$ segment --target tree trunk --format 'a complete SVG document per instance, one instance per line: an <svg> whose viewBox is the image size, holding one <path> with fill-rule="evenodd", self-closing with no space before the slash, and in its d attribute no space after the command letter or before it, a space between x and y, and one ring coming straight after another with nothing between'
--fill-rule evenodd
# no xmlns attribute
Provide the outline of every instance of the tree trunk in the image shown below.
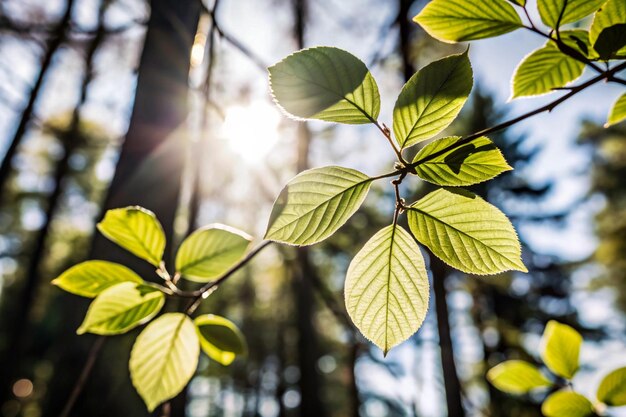
<svg viewBox="0 0 626 417"><path fill-rule="evenodd" d="M182 2L175 0L151 0L151 13L139 66L135 100L128 130L112 182L103 206L103 212L109 209L134 205L140 205L154 212L162 224L169 243L173 235L174 221L179 199L179 192L184 160L184 149L187 144L185 125L188 112L188 76L190 65L190 54L201 9L199 1ZM102 402L99 409L92 409L97 398L118 395L124 407L123 415L149 415L132 387L127 373L112 369L103 358L98 363L82 397L77 404L75 415L119 415L115 401ZM135 270L147 280L155 276L154 269L97 234L92 245L92 258L121 262ZM117 339L118 343L106 345L101 356L120 358L127 358L137 330ZM74 344L77 338L73 334L80 317L66 317L62 337L66 337L69 344ZM70 390L67 380L74 381L76 375L61 377L64 383L51 389L63 402ZM80 353L75 349L61 354L60 363L85 359L84 342ZM66 301L74 306L70 311L84 315L83 304L75 296ZM172 415L181 415L180 407L175 404ZM44 415L57 415L51 406Z"/></svg>
<svg viewBox="0 0 626 417"><path fill-rule="evenodd" d="M28 124L32 118L35 105L40 93L44 80L52 62L52 59L55 53L63 43L66 37L66 33L71 23L71 14L75 0L67 0L65 11L56 30L48 41L46 50L42 59L39 71L35 79L27 104L23 110L17 127L12 139L10 140L9 145L0 166L0 204L5 202L3 200L4 191L8 182L11 169L12 160L28 128Z"/></svg>
<svg viewBox="0 0 626 417"><path fill-rule="evenodd" d="M308 248L298 248L296 261L298 266L297 276L294 282L294 288L297 312L298 338L298 359L301 375L299 385L301 397L300 412L300 417L326 417L326 411L320 396L320 383L316 365L318 360L317 335L313 326L314 300L310 276L316 273L309 254ZM306 124L302 123L298 127L297 158L296 168L298 173L309 168L309 153L311 134ZM307 0L293 0L295 23L295 33L298 50L305 47L304 37L307 8Z"/></svg>

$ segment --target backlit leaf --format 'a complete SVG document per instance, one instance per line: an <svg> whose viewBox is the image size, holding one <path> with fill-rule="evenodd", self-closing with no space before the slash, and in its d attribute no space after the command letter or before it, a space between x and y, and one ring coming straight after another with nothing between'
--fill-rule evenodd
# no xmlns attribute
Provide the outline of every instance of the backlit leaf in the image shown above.
<svg viewBox="0 0 626 417"><path fill-rule="evenodd" d="M150 211L141 207L136 206L132 207L108 210L105 215L104 219L97 225L99 231L110 240L139 257L158 267L161 262L166 242L165 236L161 225L154 214Z"/></svg>
<svg viewBox="0 0 626 417"><path fill-rule="evenodd" d="M423 147L413 160L418 177L437 185L450 186L463 186L475 184L488 180L504 172L512 169L506 162L500 151L488 138L483 136L459 145L454 145L462 139L458 137L449 137L437 140Z"/></svg>
<svg viewBox="0 0 626 417"><path fill-rule="evenodd" d="M137 338L131 352L129 367L132 383L144 401L149 411L153 411L160 403L172 398L182 391L195 372L197 365L200 348L196 328L189 317L181 313L167 313L158 318L148 325Z"/></svg>
<svg viewBox="0 0 626 417"><path fill-rule="evenodd" d="M510 270L527 271L521 260L521 247L514 229L510 222L501 211L474 194L463 190L439 189L429 194L409 207L407 212L409 227L418 241L428 247L437 256L450 265L464 272L475 274L494 274Z"/></svg>
<svg viewBox="0 0 626 417"><path fill-rule="evenodd" d="M97 260L92 260L77 264L64 272L57 278L52 281L52 284L58 286L65 291L77 295L91 298L95 297L104 290L114 285L124 282L130 282L141 283L142 279L134 272L125 266L112 262Z"/></svg>
<svg viewBox="0 0 626 417"><path fill-rule="evenodd" d="M561 52L554 44L550 42L543 47L533 52L524 59L517 68L513 77L512 89L513 87L512 98L518 97L539 95L552 92L554 88L563 87L581 76L585 68L585 64L570 57Z"/></svg>
<svg viewBox="0 0 626 417"><path fill-rule="evenodd" d="M616 124L626 119L626 94L622 94L624 95L620 96L613 106L610 112L607 123L605 125L606 128L612 125Z"/></svg>
<svg viewBox="0 0 626 417"><path fill-rule="evenodd" d="M273 206L265 238L274 241L295 245L310 245L321 241L330 236L346 222L360 206L368 193L372 179L360 172L352 169L334 166L306 170L293 178L280 193Z"/></svg>
<svg viewBox="0 0 626 417"><path fill-rule="evenodd" d="M385 354L393 347L406 340L419 329L427 313L429 298L429 284L424 261L418 246L410 235L402 227L392 225L382 229L371 238L353 259L348 269L345 285L345 300L347 310L352 320L363 335L383 350Z"/></svg>
<svg viewBox="0 0 626 417"><path fill-rule="evenodd" d="M537 367L525 361L519 360L510 360L501 363L489 370L487 374L487 378L495 387L501 391L512 394L524 394L536 389L548 387L552 385L551 381L544 376Z"/></svg>
<svg viewBox="0 0 626 417"><path fill-rule="evenodd" d="M512 31L523 26L522 21L512 5L503 0L431 0L418 15L414 17L414 21L419 24L432 36L444 42L460 42L498 36Z"/></svg>
<svg viewBox="0 0 626 417"><path fill-rule="evenodd" d="M314 47L295 52L269 68L271 92L278 105L291 116L303 119L315 119L352 124L370 123L377 119L380 109L380 99L377 84L364 63L350 53L334 47Z"/></svg>
<svg viewBox="0 0 626 417"><path fill-rule="evenodd" d="M597 391L597 399L609 406L622 406L626 405L626 367L622 367L611 372L602 379Z"/></svg>
<svg viewBox="0 0 626 417"><path fill-rule="evenodd" d="M526 3L526 0L508 0L512 3L524 7Z"/></svg>
<svg viewBox="0 0 626 417"><path fill-rule="evenodd" d="M596 11L590 30L590 42L599 53L604 60L618 55L626 55L626 2L622 0L608 0L597 13Z"/></svg>
<svg viewBox="0 0 626 417"><path fill-rule="evenodd" d="M432 137L447 127L457 116L467 99L471 91L473 83L472 70L467 52L459 55L453 55L431 63L414 74L404 86L395 104L393 115L393 128L396 139L402 149Z"/></svg>
<svg viewBox="0 0 626 417"><path fill-rule="evenodd" d="M558 391L547 398L542 405L541 411L545 417L590 417L595 415L592 403L584 396L575 392L567 391Z"/></svg>
<svg viewBox="0 0 626 417"><path fill-rule="evenodd" d="M77 331L78 334L89 333L104 335L122 334L139 325L147 322L159 312L165 302L163 293L151 287L133 282L125 282L113 286L100 293L91 304L83 322Z"/></svg>
<svg viewBox="0 0 626 417"><path fill-rule="evenodd" d="M245 355L247 350L244 336L235 324L223 317L207 314L198 317L194 320L198 333L202 350L212 359L225 366L231 364L237 355Z"/></svg>
<svg viewBox="0 0 626 417"><path fill-rule="evenodd" d="M538 0L538 9L543 23L556 30L560 15L563 11L559 26L577 21L593 13L601 7L607 0Z"/></svg>
<svg viewBox="0 0 626 417"><path fill-rule="evenodd" d="M197 230L182 242L176 257L176 270L189 280L205 282L217 277L226 271L242 258L250 243L251 237L243 232L227 226L215 224Z"/></svg>
<svg viewBox="0 0 626 417"><path fill-rule="evenodd" d="M583 340L582 337L576 330L569 326L552 320L546 326L542 339L542 343L541 356L544 362L553 373L567 379L571 379L578 369L579 365L579 360L580 348Z"/></svg>

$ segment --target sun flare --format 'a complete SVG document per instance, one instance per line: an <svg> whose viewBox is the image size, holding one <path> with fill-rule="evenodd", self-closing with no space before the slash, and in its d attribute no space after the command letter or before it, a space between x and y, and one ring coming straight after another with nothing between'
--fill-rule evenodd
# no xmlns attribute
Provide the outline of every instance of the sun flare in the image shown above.
<svg viewBox="0 0 626 417"><path fill-rule="evenodd" d="M258 100L245 105L235 105L228 108L225 114L225 119L220 132L220 137L227 142L228 146L235 154L248 162L259 162L267 156L278 140L278 129L281 117L279 112L272 104Z"/></svg>

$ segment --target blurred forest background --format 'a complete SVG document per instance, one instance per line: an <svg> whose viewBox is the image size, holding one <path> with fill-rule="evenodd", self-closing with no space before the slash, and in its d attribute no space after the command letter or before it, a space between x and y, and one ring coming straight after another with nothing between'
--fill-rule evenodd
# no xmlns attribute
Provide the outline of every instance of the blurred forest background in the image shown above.
<svg viewBox="0 0 626 417"><path fill-rule="evenodd" d="M272 104L268 91L266 66L303 47L324 44L346 48L368 64L379 82L384 109L380 118L389 124L392 105L404 81L427 62L466 48L438 43L409 21L428 0L0 0L0 416L48 417L62 415L76 381L88 359L96 364L69 416L149 416L130 382L126 363L131 345L139 330L106 341L93 335L75 335L89 301L62 292L49 284L63 269L88 258L123 261L149 278L155 273L96 234L95 225L106 209L138 204L155 212L165 227L170 254L189 230L213 222L231 224L261 239L273 200L284 183L298 171L323 164L341 164L373 174L384 172L391 163L374 128L291 122ZM431 259L433 302L423 329L385 358L358 334L348 320L343 304L343 279L349 260L376 230L390 222L394 198L375 188L361 211L329 241L307 249L273 246L202 304L202 311L222 314L238 322L249 343L249 355L227 368L204 358L190 386L169 405L171 416L321 417L446 416L539 417L538 398L514 398L496 391L485 381L485 371L507 357L537 361L537 342L546 322L553 318L578 328L588 341L583 350L583 369L576 382L584 393L598 381L603 371L626 364L626 127L623 123L606 130L600 125L618 90L603 86L519 127L492 137L515 170L474 189L509 215L520 232L528 274L513 273L490 277L466 276ZM542 99L507 103L509 80L516 63L542 41L529 33L473 43L470 56L478 79L470 102L446 134L469 134L542 103ZM417 196L429 190L419 184L410 190Z"/></svg>

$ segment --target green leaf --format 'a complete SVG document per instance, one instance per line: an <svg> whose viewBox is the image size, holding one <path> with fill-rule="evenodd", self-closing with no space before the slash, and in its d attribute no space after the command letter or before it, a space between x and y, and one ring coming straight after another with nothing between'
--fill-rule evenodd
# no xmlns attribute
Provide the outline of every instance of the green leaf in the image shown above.
<svg viewBox="0 0 626 417"><path fill-rule="evenodd" d="M223 225L215 224L197 230L182 242L176 257L176 270L187 279L199 282L206 282L221 275L241 259L248 247L251 240L250 236L236 229Z"/></svg>
<svg viewBox="0 0 626 417"><path fill-rule="evenodd" d="M92 333L102 335L112 335L125 333L135 327L147 322L159 312L163 305L165 299L163 293L149 286L130 282L123 282L107 289L100 293L91 304L83 321L76 334Z"/></svg>
<svg viewBox="0 0 626 417"><path fill-rule="evenodd" d="M594 45L594 48L598 53L601 59L606 60L617 58L623 59L626 52L626 23L624 24L618 24L605 29L601 32L597 40Z"/></svg>
<svg viewBox="0 0 626 417"><path fill-rule="evenodd" d="M160 403L172 398L182 391L193 375L197 366L200 347L197 333L194 325L189 317L181 313L167 313L158 318L148 325L138 337L132 349L129 364L130 375L134 386L144 401L149 411L153 411Z"/></svg>
<svg viewBox="0 0 626 417"><path fill-rule="evenodd" d="M508 0L512 3L523 7L526 5L526 0Z"/></svg>
<svg viewBox="0 0 626 417"><path fill-rule="evenodd" d="M600 54L602 58L609 58L615 55L626 55L626 3L622 0L608 0L599 11L596 12L591 26L589 38L591 43Z"/></svg>
<svg viewBox="0 0 626 417"><path fill-rule="evenodd" d="M489 370L487 374L487 378L492 385L501 391L512 394L525 394L533 390L541 388L550 387L552 384L540 371L536 366L521 360L510 360L501 363Z"/></svg>
<svg viewBox="0 0 626 417"><path fill-rule="evenodd" d="M306 119L317 119L327 121L354 124L371 123L377 119L380 111L380 99L377 84L364 63L350 53L334 47L315 47L301 50L288 56L269 68L271 92L277 104L287 113L295 118Z"/></svg>
<svg viewBox="0 0 626 417"><path fill-rule="evenodd" d="M554 44L550 42L543 47L533 52L524 59L517 68L513 77L512 90L512 98L539 95L552 92L554 88L563 87L572 81L580 77L584 70L585 64L570 57L561 52Z"/></svg>
<svg viewBox="0 0 626 417"><path fill-rule="evenodd" d="M584 396L575 392L567 391L558 391L558 392L551 394L544 402L541 409L544 416L549 417L589 417L595 415L592 403Z"/></svg>
<svg viewBox="0 0 626 417"><path fill-rule="evenodd" d="M589 38L589 32L585 30L577 29L572 30L566 30L560 32L561 40L568 46L581 54L582 56L590 59L594 59L598 58L598 54L593 48Z"/></svg>
<svg viewBox="0 0 626 417"><path fill-rule="evenodd" d="M597 399L609 406L626 406L626 367L622 367L611 372L602 379L597 391Z"/></svg>
<svg viewBox="0 0 626 417"><path fill-rule="evenodd" d="M246 355L247 349L245 339L243 335L236 325L227 319L218 315L207 314L196 318L194 322L196 326L202 350L212 359L221 364L227 366L231 364L237 355Z"/></svg>
<svg viewBox="0 0 626 417"><path fill-rule="evenodd" d="M372 179L360 172L352 169L334 166L305 170L292 179L281 192L274 204L270 217L265 239L295 245L310 245L321 241L329 237L347 221L361 205L367 194L371 185Z"/></svg>
<svg viewBox="0 0 626 417"><path fill-rule="evenodd" d="M608 127L618 123L622 121L622 120L626 120L626 94L622 94L613 105L609 114L609 118L604 126L604 127Z"/></svg>
<svg viewBox="0 0 626 417"><path fill-rule="evenodd" d="M58 278L54 279L51 283L58 286L65 291L76 295L93 298L109 287L124 282L129 282L142 283L143 281L137 274L125 266L112 262L97 260L92 260L80 263L70 268L61 274Z"/></svg>
<svg viewBox="0 0 626 417"><path fill-rule="evenodd" d="M546 326L542 339L542 344L541 357L550 370L557 375L570 380L579 368L579 358L580 348L583 340L581 335L574 329L567 325L551 320Z"/></svg>
<svg viewBox="0 0 626 417"><path fill-rule="evenodd" d="M521 247L514 229L507 217L495 207L474 194L464 190L439 189L427 195L408 208L408 221L410 229L417 240L429 248L437 256L450 265L466 273L479 274L494 274L510 270L527 271L521 260Z"/></svg>
<svg viewBox="0 0 626 417"><path fill-rule="evenodd" d="M104 219L97 225L99 231L110 240L139 257L158 267L161 263L166 241L164 233L161 225L154 214L150 211L141 207L136 206L123 208L108 210L105 215Z"/></svg>
<svg viewBox="0 0 626 417"><path fill-rule="evenodd" d="M621 122L621 121L626 120L626 94L622 94L624 95L620 96L613 106L611 110L605 127L608 127Z"/></svg>
<svg viewBox="0 0 626 417"><path fill-rule="evenodd" d="M559 26L577 21L591 14L600 8L607 0L538 0L538 9L543 23L556 30L562 10L563 12Z"/></svg>
<svg viewBox="0 0 626 417"><path fill-rule="evenodd" d="M404 86L395 104L393 115L393 127L396 139L402 149L432 137L447 127L457 116L467 99L471 91L473 83L472 70L467 52L459 55L453 55L431 63L414 74Z"/></svg>
<svg viewBox="0 0 626 417"><path fill-rule="evenodd" d="M429 284L423 258L418 246L409 234L402 227L392 225L382 229L371 238L353 259L348 269L345 285L345 300L347 310L352 320L363 335L374 343L386 353L393 347L406 340L419 329L427 313L429 300Z"/></svg>
<svg viewBox="0 0 626 417"><path fill-rule="evenodd" d="M488 138L483 136L464 143L460 137L449 137L437 140L422 148L413 161L417 175L421 178L434 184L446 186L465 186L479 183L495 177L501 173L512 169L506 162L501 152Z"/></svg>
<svg viewBox="0 0 626 417"><path fill-rule="evenodd" d="M431 0L413 20L420 25L432 36L441 41L450 43L481 39L501 35L517 29L523 26L521 19L513 7L504 0Z"/></svg>

